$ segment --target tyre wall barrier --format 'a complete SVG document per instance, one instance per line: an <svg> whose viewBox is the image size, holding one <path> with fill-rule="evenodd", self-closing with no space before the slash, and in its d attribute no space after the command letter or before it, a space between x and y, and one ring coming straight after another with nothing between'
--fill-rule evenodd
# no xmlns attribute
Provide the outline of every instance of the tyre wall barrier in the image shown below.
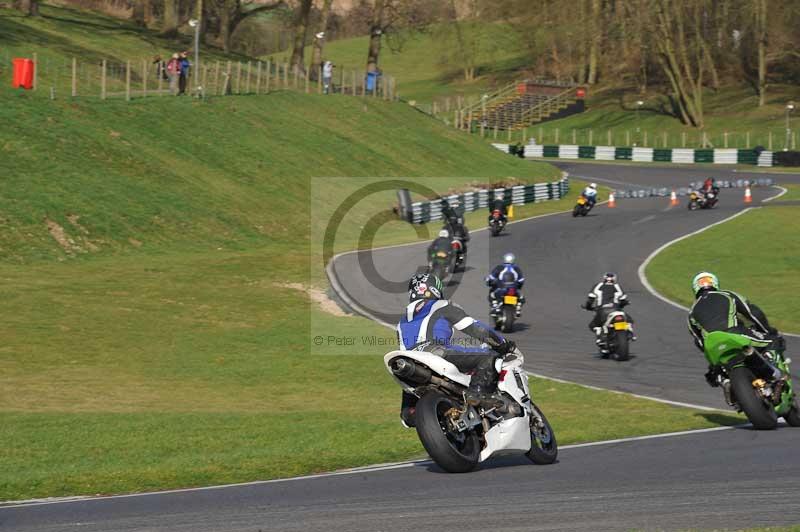
<svg viewBox="0 0 800 532"><path fill-rule="evenodd" d="M724 164L749 164L764 167L770 167L776 164L774 152L742 149L702 149L627 147L560 145L547 145L529 144L524 146L524 158L550 158L573 159L602 160L626 160L640 162L667 162L687 164L703 163ZM516 145L494 143L494 147L507 153L516 152L514 148L511 152L509 147L516 147Z"/></svg>
<svg viewBox="0 0 800 532"><path fill-rule="evenodd" d="M421 224L443 219L442 209L447 205L462 212L472 212L483 209L488 209L489 205L497 198L502 199L505 205L519 205L559 199L567 195L569 191L569 180L566 175L561 180L552 182L516 186L507 188L485 189L437 198L429 201L412 203L410 211L405 217L410 223Z"/></svg>

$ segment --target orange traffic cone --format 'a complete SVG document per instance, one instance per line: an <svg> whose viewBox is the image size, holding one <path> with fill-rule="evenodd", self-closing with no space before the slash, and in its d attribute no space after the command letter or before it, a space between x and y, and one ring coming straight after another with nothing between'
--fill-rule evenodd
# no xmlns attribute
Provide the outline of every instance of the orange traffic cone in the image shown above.
<svg viewBox="0 0 800 532"><path fill-rule="evenodd" d="M752 203L752 198L751 189L749 185L745 186L744 203Z"/></svg>
<svg viewBox="0 0 800 532"><path fill-rule="evenodd" d="M675 206L679 205L679 202L677 196L676 191L673 189L670 196L670 206Z"/></svg>
<svg viewBox="0 0 800 532"><path fill-rule="evenodd" d="M616 206L615 198L614 193L610 193L609 195L608 202L608 207L611 208L615 208Z"/></svg>

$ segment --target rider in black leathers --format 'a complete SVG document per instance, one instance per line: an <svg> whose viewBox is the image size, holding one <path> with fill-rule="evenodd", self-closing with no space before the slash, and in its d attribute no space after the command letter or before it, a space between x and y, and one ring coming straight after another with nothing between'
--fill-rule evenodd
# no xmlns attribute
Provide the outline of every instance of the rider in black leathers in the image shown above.
<svg viewBox="0 0 800 532"><path fill-rule="evenodd" d="M617 308L621 309L630 303L628 297L618 283L616 274L609 272L604 274L603 280L594 286L587 296L587 301L582 306L583 309L596 312L588 327L596 334L596 341L599 346L602 341L601 337L602 333L602 328L609 311ZM628 322L633 326L634 321L631 315L626 311L628 318ZM637 337L631 328L631 340L636 341Z"/></svg>

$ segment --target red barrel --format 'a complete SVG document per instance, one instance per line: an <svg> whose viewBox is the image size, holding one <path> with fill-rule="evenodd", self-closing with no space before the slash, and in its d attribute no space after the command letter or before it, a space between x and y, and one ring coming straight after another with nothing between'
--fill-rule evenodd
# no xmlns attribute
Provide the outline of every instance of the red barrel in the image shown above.
<svg viewBox="0 0 800 532"><path fill-rule="evenodd" d="M29 90L33 88L33 76L35 66L33 60L25 58L13 58L13 73L12 86L15 88L22 88Z"/></svg>

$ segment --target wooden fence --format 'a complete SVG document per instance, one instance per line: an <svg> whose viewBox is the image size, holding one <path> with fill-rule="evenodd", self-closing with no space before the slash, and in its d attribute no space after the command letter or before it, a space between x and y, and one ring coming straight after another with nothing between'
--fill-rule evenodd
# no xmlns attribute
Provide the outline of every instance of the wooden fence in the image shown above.
<svg viewBox="0 0 800 532"><path fill-rule="evenodd" d="M192 67L186 80L186 94L197 97L254 94L264 94L280 90L289 90L321 94L342 94L391 100L398 99L396 78L389 75L368 76L366 71L335 69L329 83L325 83L321 72L311 72L311 67L293 69L287 62L267 61L234 61L214 60L201 62L198 68ZM161 64L145 59L128 60L123 62L106 60L84 61L74 58L40 58L35 52L32 56L36 65L33 92L53 98L97 98L101 99L120 98L127 100L178 94L179 80L170 81ZM10 80L10 63L7 70Z"/></svg>

